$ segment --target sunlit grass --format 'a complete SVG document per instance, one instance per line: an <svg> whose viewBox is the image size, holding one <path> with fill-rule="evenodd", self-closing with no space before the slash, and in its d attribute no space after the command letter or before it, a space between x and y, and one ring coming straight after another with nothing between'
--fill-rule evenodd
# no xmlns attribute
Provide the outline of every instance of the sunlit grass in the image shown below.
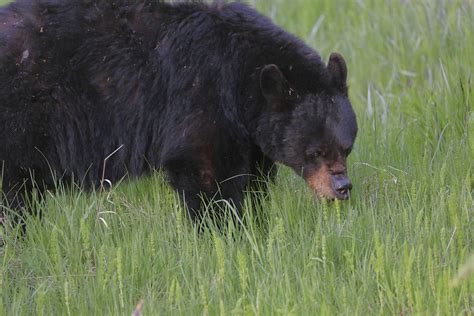
<svg viewBox="0 0 474 316"><path fill-rule="evenodd" d="M258 209L246 208L244 227L237 229L231 223L224 234L212 228L201 233L186 220L177 197L160 174L135 182L121 184L106 192L60 192L47 198L43 220L29 217L27 235L19 240L15 231L6 231L4 245L0 252L0 314L131 314L139 300L144 300L143 314L362 314L474 314L474 281L472 263L474 229L473 214L474 99L473 88L474 48L474 5L469 1L410 1L256 0L256 6L286 28L309 42L326 59L333 50L342 53L348 63L350 94L358 116L360 132L354 152L351 156L351 175L355 188L350 202L327 205L315 202L302 180L286 168L280 168L276 183L269 185L269 195Z"/></svg>

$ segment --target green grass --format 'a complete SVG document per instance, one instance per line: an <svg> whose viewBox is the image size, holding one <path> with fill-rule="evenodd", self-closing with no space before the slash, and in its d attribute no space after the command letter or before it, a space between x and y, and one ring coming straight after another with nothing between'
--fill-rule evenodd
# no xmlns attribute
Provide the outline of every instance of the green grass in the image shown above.
<svg viewBox="0 0 474 316"><path fill-rule="evenodd" d="M350 202L327 205L315 202L304 182L287 168L280 168L276 183L269 185L269 197L259 209L246 209L246 223L240 231L231 227L223 234L212 229L200 234L186 220L175 193L168 187L160 174L139 181L120 184L107 193L62 192L48 197L44 219L29 218L27 235L19 240L15 231L5 231L5 244L0 251L0 315L131 314L139 300L144 300L143 314L348 314L429 315L474 314L474 276L468 272L473 270L474 205L473 201L474 113L474 2L461 0L368 0L364 1L326 0L257 0L255 5L287 29L306 40L326 58L333 51L341 52L348 62L351 99L358 115L360 133L350 161L354 191ZM458 271L469 261L458 276Z"/></svg>

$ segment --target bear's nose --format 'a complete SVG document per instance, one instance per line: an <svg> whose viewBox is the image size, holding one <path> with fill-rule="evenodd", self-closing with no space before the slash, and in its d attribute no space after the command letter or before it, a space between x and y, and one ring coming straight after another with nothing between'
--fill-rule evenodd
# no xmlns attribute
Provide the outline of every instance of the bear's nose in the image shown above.
<svg viewBox="0 0 474 316"><path fill-rule="evenodd" d="M352 184L348 178L346 177L336 177L334 180L334 188L336 192L336 198L342 200L348 199L349 197L350 191L352 188Z"/></svg>

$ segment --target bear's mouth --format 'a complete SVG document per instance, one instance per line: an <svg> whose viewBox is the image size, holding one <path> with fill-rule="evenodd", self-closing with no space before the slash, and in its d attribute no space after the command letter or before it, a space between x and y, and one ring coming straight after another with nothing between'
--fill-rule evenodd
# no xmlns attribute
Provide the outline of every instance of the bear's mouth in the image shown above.
<svg viewBox="0 0 474 316"><path fill-rule="evenodd" d="M346 189L339 191L334 191L329 194L327 193L321 193L320 191L316 191L313 187L313 189L318 199L326 200L330 201L341 200L348 200L350 197L350 190Z"/></svg>
<svg viewBox="0 0 474 316"><path fill-rule="evenodd" d="M335 199L340 200L348 200L350 196L350 190L346 188L335 192Z"/></svg>

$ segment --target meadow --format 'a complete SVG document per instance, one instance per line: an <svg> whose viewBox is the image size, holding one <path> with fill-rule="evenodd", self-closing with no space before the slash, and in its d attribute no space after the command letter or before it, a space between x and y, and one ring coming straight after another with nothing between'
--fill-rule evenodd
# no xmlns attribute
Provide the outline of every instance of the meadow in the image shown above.
<svg viewBox="0 0 474 316"><path fill-rule="evenodd" d="M108 191L86 192L68 189L47 196L43 218L28 217L26 236L20 238L17 230L3 229L4 246L0 248L0 315L76 315L131 314L140 303L144 315L168 314L241 315L265 314L302 315L385 315L474 315L474 301L474 251L474 2L467 0L255 0L250 3L315 48L326 61L332 51L340 52L348 63L350 96L358 117L359 133L349 164L354 188L350 201L330 204L316 201L302 179L281 165L275 183L268 183L268 196L257 206L247 203L243 225L238 229L230 222L222 232L210 226L201 233L186 218L177 196L166 183L161 173L139 180L116 184Z"/></svg>

